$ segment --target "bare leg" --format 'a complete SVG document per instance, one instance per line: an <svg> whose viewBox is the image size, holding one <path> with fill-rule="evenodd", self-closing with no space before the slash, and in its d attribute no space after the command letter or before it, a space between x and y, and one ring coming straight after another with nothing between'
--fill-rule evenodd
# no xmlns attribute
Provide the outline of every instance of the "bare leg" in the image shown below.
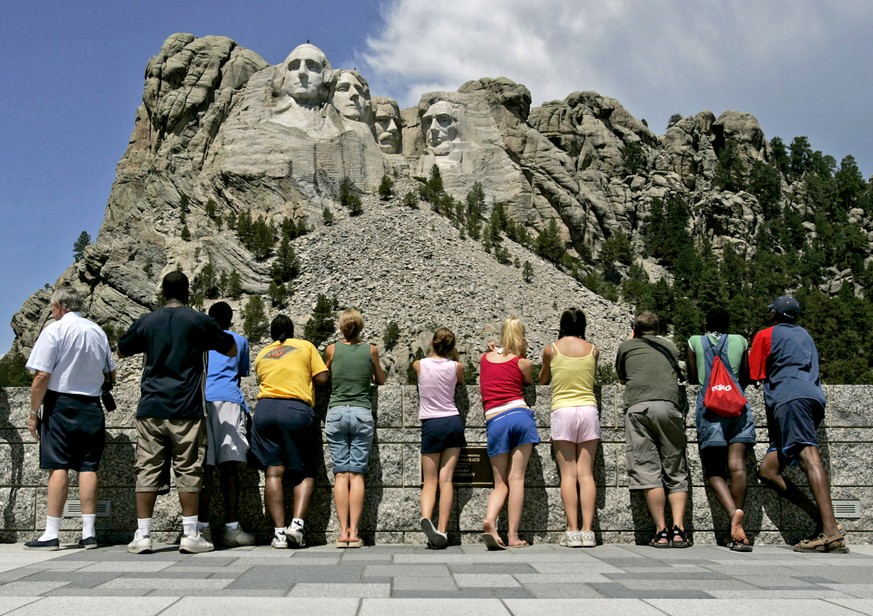
<svg viewBox="0 0 873 616"><path fill-rule="evenodd" d="M80 502L81 502L81 510L83 514L96 514L96 498L98 482L96 472L79 472L78 475ZM60 509L63 510L63 502Z"/></svg>
<svg viewBox="0 0 873 616"><path fill-rule="evenodd" d="M596 485L593 474L594 462L599 441L593 440L581 443L577 447L577 457L576 474L579 486L579 498L581 503L582 523L581 531L591 532L596 508Z"/></svg>
<svg viewBox="0 0 873 616"><path fill-rule="evenodd" d="M578 518L577 514L579 499L577 488L579 481L577 476L578 466L576 457L577 447L575 443L570 441L554 441L553 446L555 447L556 459L560 475L560 492L567 525L567 530L573 532L578 531Z"/></svg>
<svg viewBox="0 0 873 616"><path fill-rule="evenodd" d="M669 501L672 514L673 525L677 527L681 530L684 530L684 518L688 493L686 492L671 492L666 496Z"/></svg>
<svg viewBox="0 0 873 616"><path fill-rule="evenodd" d="M198 517L198 521L202 523L208 523L210 516L211 499L213 468L212 466L204 465L204 472L201 486L201 490L199 494ZM235 521L228 519L226 516L226 521Z"/></svg>
<svg viewBox="0 0 873 616"><path fill-rule="evenodd" d="M439 512L438 531L444 534L446 533L448 522L451 516L451 512L453 500L453 474L460 455L461 448L457 447L444 450L440 457L439 480Z"/></svg>
<svg viewBox="0 0 873 616"><path fill-rule="evenodd" d="M219 478L225 509L225 515L224 519L226 523L239 521L238 503L239 495L239 483L237 466L237 462L227 462L218 465Z"/></svg>
<svg viewBox="0 0 873 616"><path fill-rule="evenodd" d="M47 516L61 518L62 517L64 505L66 501L67 497L69 482L69 475L67 470L61 469L52 469L49 473L47 504ZM92 509L89 513L94 513L92 501ZM84 503L83 501L83 514L84 512Z"/></svg>
<svg viewBox="0 0 873 616"><path fill-rule="evenodd" d="M304 479L293 488L293 495L294 499L293 508L294 518L306 519L314 487L314 478L309 477Z"/></svg>
<svg viewBox="0 0 873 616"><path fill-rule="evenodd" d="M734 443L729 445L728 450L728 468L731 480L731 486L730 490L735 505L737 509L743 509L747 493L747 483L746 460L748 445L741 443Z"/></svg>
<svg viewBox="0 0 873 616"><path fill-rule="evenodd" d="M351 473L347 472L335 473L334 488L335 507L337 514L340 529L339 540L347 542L349 538L349 481Z"/></svg>
<svg viewBox="0 0 873 616"><path fill-rule="evenodd" d="M431 454L421 454L421 462L423 481L421 495L421 517L430 520L432 520L434 506L436 501L437 489L439 478L440 453L433 453Z"/></svg>
<svg viewBox="0 0 873 616"><path fill-rule="evenodd" d="M285 466L269 466L265 472L265 484L264 493L267 510L276 528L285 527L285 498L283 486L283 478L285 470Z"/></svg>
<svg viewBox="0 0 873 616"><path fill-rule="evenodd" d="M363 474L359 473L349 473L349 527L348 529L350 541L355 541L359 539L359 523L363 508L365 496L365 479Z"/></svg>
<svg viewBox="0 0 873 616"><path fill-rule="evenodd" d="M822 518L817 504L813 501L791 481L781 475L783 468L776 451L766 453L762 460L758 473L762 482L782 496L806 512L815 523L817 530L822 530Z"/></svg>
<svg viewBox="0 0 873 616"><path fill-rule="evenodd" d="M666 501L664 487L644 489L644 493L647 505L655 525L656 532L666 529L665 512L665 507Z"/></svg>
<svg viewBox="0 0 873 616"><path fill-rule="evenodd" d="M190 516L198 516L199 498L199 492L179 492L178 494L181 507L182 515L187 517Z"/></svg>
<svg viewBox="0 0 873 616"><path fill-rule="evenodd" d="M524 542L519 539L518 534L524 499L524 485L526 469L532 450L532 444L528 443L519 446L510 452L511 459L509 472L508 533L508 546L520 545Z"/></svg>
<svg viewBox="0 0 873 616"><path fill-rule="evenodd" d="M820 518L822 522L822 531L825 536L834 536L838 534L837 523L833 511L829 481L820 457L818 447L812 446L806 446L800 452L799 456L800 464L808 479L811 490L818 506Z"/></svg>
<svg viewBox="0 0 873 616"><path fill-rule="evenodd" d="M157 498L157 492L151 491L149 492L136 492L136 500L137 518L152 518Z"/></svg>
<svg viewBox="0 0 873 616"><path fill-rule="evenodd" d="M508 475L510 460L510 453L505 453L490 458L494 480L494 487L489 495L486 507L486 513L483 523L483 532L493 535L499 544L504 545L497 532L497 518L509 492Z"/></svg>

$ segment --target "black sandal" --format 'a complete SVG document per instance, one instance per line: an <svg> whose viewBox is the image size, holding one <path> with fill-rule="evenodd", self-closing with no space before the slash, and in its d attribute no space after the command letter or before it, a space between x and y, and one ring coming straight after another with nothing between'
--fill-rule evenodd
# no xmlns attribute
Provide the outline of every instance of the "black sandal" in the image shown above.
<svg viewBox="0 0 873 616"><path fill-rule="evenodd" d="M691 544L688 540L685 533L683 529L680 529L675 525L672 531L672 539L670 545L674 548L688 548Z"/></svg>
<svg viewBox="0 0 873 616"><path fill-rule="evenodd" d="M649 546L656 548L670 548L671 546L669 533L666 527L664 530L658 531L650 541Z"/></svg>

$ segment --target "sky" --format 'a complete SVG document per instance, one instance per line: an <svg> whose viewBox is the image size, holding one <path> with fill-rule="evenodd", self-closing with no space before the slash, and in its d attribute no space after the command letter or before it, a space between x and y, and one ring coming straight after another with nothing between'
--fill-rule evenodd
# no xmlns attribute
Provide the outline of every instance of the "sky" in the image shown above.
<svg viewBox="0 0 873 616"><path fill-rule="evenodd" d="M373 95L392 96L404 107L415 105L423 92L455 89L472 78L505 76L529 87L535 105L586 89L616 98L628 111L662 135L671 114L691 115L701 111L747 111L758 119L767 138L806 136L814 148L839 160L853 154L865 178L873 175L873 85L868 64L873 56L873 4L867 0L727 0L689 3L685 0L427 0L209 0L188 0L167 5L146 0L10 1L4 5L0 33L0 233L0 355L12 343L11 317L34 291L55 281L72 262L72 246L83 230L96 239L118 163L128 143L143 89L145 65L174 32L225 36L261 55L270 65L280 63L295 46L308 40L323 49L335 68L356 68L368 79Z"/></svg>

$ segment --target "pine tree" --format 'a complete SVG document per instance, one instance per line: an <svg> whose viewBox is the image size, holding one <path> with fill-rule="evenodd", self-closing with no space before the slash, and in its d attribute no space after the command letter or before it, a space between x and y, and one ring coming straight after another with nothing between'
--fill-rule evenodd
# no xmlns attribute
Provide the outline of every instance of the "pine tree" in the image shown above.
<svg viewBox="0 0 873 616"><path fill-rule="evenodd" d="M378 192L381 200L386 201L390 199L394 196L394 183L389 176L383 175L382 179L378 188Z"/></svg>
<svg viewBox="0 0 873 616"><path fill-rule="evenodd" d="M300 272L300 266L294 249L287 237L283 237L275 260L271 266L271 278L278 284L282 284L294 279Z"/></svg>
<svg viewBox="0 0 873 616"><path fill-rule="evenodd" d="M329 298L323 294L318 294L315 308L310 319L306 324L304 328L304 335L314 346L318 347L333 335L335 330L335 310L336 298Z"/></svg>
<svg viewBox="0 0 873 616"><path fill-rule="evenodd" d="M554 219L551 219L547 228L538 235L535 246L535 253L553 263L558 264L562 263L565 252L563 241L561 240L557 223Z"/></svg>
<svg viewBox="0 0 873 616"><path fill-rule="evenodd" d="M241 280L238 271L233 271L229 276L227 284L227 291L226 289L227 296L233 299L239 299L242 294Z"/></svg>
<svg viewBox="0 0 873 616"><path fill-rule="evenodd" d="M267 319L263 301L260 296L255 295L250 296L242 310L243 324L243 334L253 343L258 343L268 330L269 326Z"/></svg>
<svg viewBox="0 0 873 616"><path fill-rule="evenodd" d="M74 259L77 263L83 257L84 251L91 242L91 238L87 231L82 231L73 246L73 253Z"/></svg>
<svg viewBox="0 0 873 616"><path fill-rule="evenodd" d="M383 338L385 349L389 351L393 349L399 341L400 335L400 329L398 325L395 321L390 321L387 326Z"/></svg>
<svg viewBox="0 0 873 616"><path fill-rule="evenodd" d="M523 276L523 280L527 283L531 283L534 277L534 273L532 265L529 261L525 260L523 266L523 270L522 274Z"/></svg>
<svg viewBox="0 0 873 616"><path fill-rule="evenodd" d="M411 209L419 209L418 202L419 204L419 198L417 194L412 191L408 191L403 198L403 205Z"/></svg>
<svg viewBox="0 0 873 616"><path fill-rule="evenodd" d="M333 213L328 206L324 206L322 212L323 222L325 226L332 226L335 222L335 218Z"/></svg>

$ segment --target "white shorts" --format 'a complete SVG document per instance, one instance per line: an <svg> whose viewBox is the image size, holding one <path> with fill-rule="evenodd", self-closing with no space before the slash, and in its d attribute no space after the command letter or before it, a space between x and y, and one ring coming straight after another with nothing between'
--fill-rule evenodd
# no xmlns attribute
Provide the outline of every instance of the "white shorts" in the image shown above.
<svg viewBox="0 0 873 616"><path fill-rule="evenodd" d="M207 443L206 464L212 466L227 462L245 462L249 446L246 429L246 411L238 404L225 401L207 402Z"/></svg>
<svg viewBox="0 0 873 616"><path fill-rule="evenodd" d="M576 444L600 439L601 435L599 415L597 406L568 407L562 408L552 411L550 419L551 441L568 441Z"/></svg>

